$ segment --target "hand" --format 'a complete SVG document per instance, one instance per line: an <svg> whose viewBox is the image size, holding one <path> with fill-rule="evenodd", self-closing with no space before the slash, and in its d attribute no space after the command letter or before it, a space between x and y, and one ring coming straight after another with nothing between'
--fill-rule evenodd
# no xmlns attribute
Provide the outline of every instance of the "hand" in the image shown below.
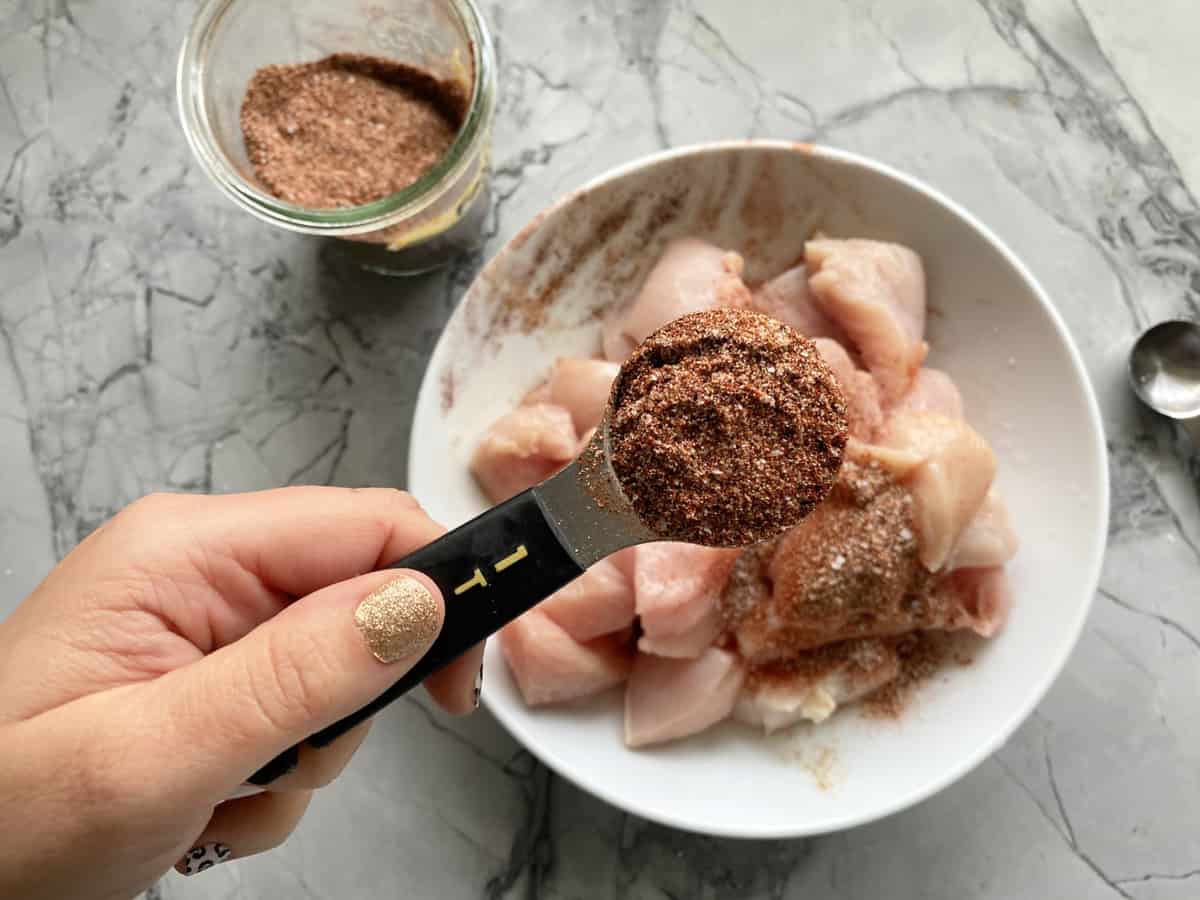
<svg viewBox="0 0 1200 900"><path fill-rule="evenodd" d="M313 487L218 497L155 494L135 503L81 542L0 628L0 886L0 896L28 898L127 898L148 887L173 864L186 873L278 846L293 829L307 806L311 791L336 778L367 733L363 724L323 749L302 747L299 766L256 795L233 799L249 776L282 751L371 701L395 681L426 651L442 626L443 600L433 583L415 571L377 570L443 533L409 496L397 491ZM475 708L481 647L425 682L435 699L453 713Z"/></svg>

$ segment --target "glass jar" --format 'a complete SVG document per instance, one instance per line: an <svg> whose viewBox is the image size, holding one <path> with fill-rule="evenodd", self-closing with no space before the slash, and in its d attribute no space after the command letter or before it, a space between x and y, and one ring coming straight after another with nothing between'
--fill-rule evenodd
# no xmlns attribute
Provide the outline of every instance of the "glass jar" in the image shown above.
<svg viewBox="0 0 1200 900"><path fill-rule="evenodd" d="M263 220L293 231L341 239L340 246L359 264L389 274L413 274L436 268L479 243L488 203L487 171L495 93L495 61L490 34L474 0L205 0L182 46L177 75L178 104L185 135L198 161L220 189L238 205ZM385 58L425 70L443 80L458 81L470 97L465 117L448 151L423 176L405 189L364 205L341 208L316 209L294 205L269 194L257 181L243 143L239 115L244 92L254 72L265 65L313 62L334 53L354 53Z"/></svg>

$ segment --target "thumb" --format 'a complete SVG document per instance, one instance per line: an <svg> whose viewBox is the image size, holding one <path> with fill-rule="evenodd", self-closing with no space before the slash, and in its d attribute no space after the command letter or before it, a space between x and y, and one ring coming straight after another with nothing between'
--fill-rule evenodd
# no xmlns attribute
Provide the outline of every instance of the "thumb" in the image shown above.
<svg viewBox="0 0 1200 900"><path fill-rule="evenodd" d="M163 718L163 755L178 759L177 779L204 795L222 798L277 754L367 704L395 682L423 656L441 629L444 611L440 591L425 575L403 569L369 573L326 587L299 600L234 643L154 681L152 702Z"/></svg>

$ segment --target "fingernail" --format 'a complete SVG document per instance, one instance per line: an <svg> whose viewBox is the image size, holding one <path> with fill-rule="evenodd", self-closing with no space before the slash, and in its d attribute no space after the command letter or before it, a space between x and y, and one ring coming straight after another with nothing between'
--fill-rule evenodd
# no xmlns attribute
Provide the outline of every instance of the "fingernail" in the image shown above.
<svg viewBox="0 0 1200 900"><path fill-rule="evenodd" d="M480 667L475 679L474 686L473 706L477 710L480 704L481 690L483 675L483 665L481 662Z"/></svg>
<svg viewBox="0 0 1200 900"><path fill-rule="evenodd" d="M392 581L368 595L358 606L355 613L355 622L373 655L382 662L391 663L407 657L426 645L437 633L440 621L439 606L432 594L421 582L409 577L403 577Z"/></svg>
<svg viewBox="0 0 1200 900"><path fill-rule="evenodd" d="M231 859L231 848L223 843L209 843L192 848L181 858L175 866L175 870L185 876L190 876Z"/></svg>
<svg viewBox="0 0 1200 900"><path fill-rule="evenodd" d="M237 788L226 798L227 800L240 799L247 797L256 795L263 792L264 788L255 784L251 780Z"/></svg>

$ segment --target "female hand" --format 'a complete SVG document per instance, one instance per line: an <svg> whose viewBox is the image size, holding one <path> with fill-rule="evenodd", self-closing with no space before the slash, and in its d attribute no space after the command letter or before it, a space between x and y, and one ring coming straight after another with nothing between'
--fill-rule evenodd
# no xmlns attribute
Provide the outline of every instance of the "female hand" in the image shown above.
<svg viewBox="0 0 1200 900"><path fill-rule="evenodd" d="M248 777L277 754L366 704L397 680L426 651L442 626L443 600L433 583L415 571L377 570L442 534L411 497L398 491L306 487L230 496L153 495L135 503L81 542L0 628L0 835L0 896L28 898L127 898L148 887L173 864L186 874L279 845L306 809L311 790L336 778L366 734L364 724L321 750L303 746L298 767L269 785L266 792L234 799ZM427 689L451 712L467 712L477 704L481 647L427 680Z"/></svg>

